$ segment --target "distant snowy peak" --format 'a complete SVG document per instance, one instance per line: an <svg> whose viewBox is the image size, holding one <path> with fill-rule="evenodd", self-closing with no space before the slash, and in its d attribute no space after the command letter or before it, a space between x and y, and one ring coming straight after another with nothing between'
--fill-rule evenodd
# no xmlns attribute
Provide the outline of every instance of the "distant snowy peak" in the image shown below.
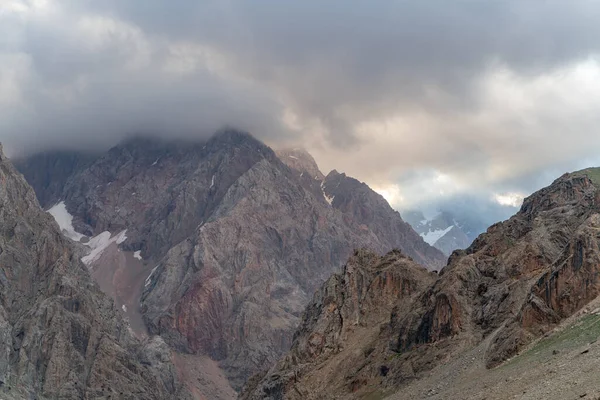
<svg viewBox="0 0 600 400"><path fill-rule="evenodd" d="M440 212L426 217L421 211L407 211L402 214L404 219L420 234L424 241L442 251L447 255L451 254L453 250L466 248L470 245L471 241L468 237L468 233L463 231L463 224L455 219L449 212Z"/></svg>

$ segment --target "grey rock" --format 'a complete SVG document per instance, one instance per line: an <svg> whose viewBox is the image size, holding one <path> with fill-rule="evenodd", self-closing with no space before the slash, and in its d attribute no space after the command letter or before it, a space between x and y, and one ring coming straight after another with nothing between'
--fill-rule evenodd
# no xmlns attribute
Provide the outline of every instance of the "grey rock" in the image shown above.
<svg viewBox="0 0 600 400"><path fill-rule="evenodd" d="M0 151L0 327L0 398L66 399L137 398L158 399L187 398L187 393L181 392L166 348L160 349L163 355L143 362L140 354L149 351L147 347L133 338L113 304L92 281L86 268L74 255L70 242L63 237L53 219L41 209L31 188Z"/></svg>
<svg viewBox="0 0 600 400"><path fill-rule="evenodd" d="M144 319L151 333L158 334L170 345L182 352L207 354L219 361L235 388L239 389L250 375L275 362L291 345L293 332L304 308L317 288L344 263L355 248L366 247L382 254L396 247L433 270L444 266L446 256L424 242L381 197L364 184L342 174L333 173L324 179L311 156L300 150L280 154L281 159L269 148L248 134L227 130L202 143L166 142L155 139L136 138L117 146L66 181L62 196L79 232L94 234L107 230L114 233L127 228L127 241L121 245L124 250L140 251L145 261L156 265L141 298ZM335 196L331 205L326 199Z"/></svg>

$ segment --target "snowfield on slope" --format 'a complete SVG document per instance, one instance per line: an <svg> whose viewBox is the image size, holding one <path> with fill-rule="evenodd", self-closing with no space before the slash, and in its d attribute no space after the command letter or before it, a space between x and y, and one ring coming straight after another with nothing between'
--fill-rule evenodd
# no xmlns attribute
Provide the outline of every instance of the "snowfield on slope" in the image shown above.
<svg viewBox="0 0 600 400"><path fill-rule="evenodd" d="M429 231L425 233L420 234L426 242L430 245L434 245L437 241L449 232L454 226L455 225L450 225L450 226L444 229Z"/></svg>
<svg viewBox="0 0 600 400"><path fill-rule="evenodd" d="M76 232L72 224L73 217L67 210L64 201L61 201L46 211L51 214L55 219L64 235L73 240L79 242L85 235Z"/></svg>

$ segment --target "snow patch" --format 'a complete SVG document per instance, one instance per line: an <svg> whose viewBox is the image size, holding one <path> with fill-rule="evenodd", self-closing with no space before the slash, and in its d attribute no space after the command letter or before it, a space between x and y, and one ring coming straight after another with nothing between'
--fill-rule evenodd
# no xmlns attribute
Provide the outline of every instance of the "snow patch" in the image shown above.
<svg viewBox="0 0 600 400"><path fill-rule="evenodd" d="M213 188L215 183L215 175L212 176L211 184L209 189Z"/></svg>
<svg viewBox="0 0 600 400"><path fill-rule="evenodd" d="M158 162L160 158L160 157L156 159L152 164L152 166L156 165Z"/></svg>
<svg viewBox="0 0 600 400"><path fill-rule="evenodd" d="M141 251L138 250L133 253L133 257L141 261L142 259L141 255Z"/></svg>
<svg viewBox="0 0 600 400"><path fill-rule="evenodd" d="M334 201L335 196L328 196L325 191L324 184L324 182L321 183L321 188L323 195L325 199L328 203L328 204L332 205L333 199Z"/></svg>
<svg viewBox="0 0 600 400"><path fill-rule="evenodd" d="M78 242L85 236L77 232L76 232L72 224L73 217L67 210L64 201L61 201L49 209L47 212L52 215L58 224L61 230L65 236L77 242Z"/></svg>
<svg viewBox="0 0 600 400"><path fill-rule="evenodd" d="M148 277L146 278L145 283L145 287L149 286L151 282L151 278L155 271L157 269L159 265L158 265L152 269Z"/></svg>
<svg viewBox="0 0 600 400"><path fill-rule="evenodd" d="M288 157L295 160L298 160L298 158L294 156L290 155Z"/></svg>
<svg viewBox="0 0 600 400"><path fill-rule="evenodd" d="M442 229L431 231L431 230L427 232L420 234L423 238L428 244L433 245L442 237L451 230L454 226L452 225L444 229Z"/></svg>
<svg viewBox="0 0 600 400"><path fill-rule="evenodd" d="M90 253L81 258L82 262L88 266L100 258L101 254L113 243L120 244L124 242L127 238L126 234L126 230L123 230L113 237L110 232L105 231L96 236L92 237L85 245L91 249ZM64 203L62 201L46 211L53 216L65 236L79 243L85 235L76 232L72 224L73 216L69 214Z"/></svg>
<svg viewBox="0 0 600 400"><path fill-rule="evenodd" d="M125 304L123 304L121 308L122 308L123 312L127 312L127 308Z"/></svg>
<svg viewBox="0 0 600 400"><path fill-rule="evenodd" d="M83 263L89 266L94 262L98 260L102 254L110 245L114 243L119 244L123 243L127 238L125 229L116 235L111 237L111 233L109 231L105 231L94 237L89 240L85 245L91 248L91 252L85 256L81 259Z"/></svg>

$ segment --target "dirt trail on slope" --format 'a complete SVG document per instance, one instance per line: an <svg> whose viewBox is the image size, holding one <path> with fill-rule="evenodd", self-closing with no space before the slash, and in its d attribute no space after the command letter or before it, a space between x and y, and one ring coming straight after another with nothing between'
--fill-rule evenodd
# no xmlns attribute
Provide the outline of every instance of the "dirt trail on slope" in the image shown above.
<svg viewBox="0 0 600 400"><path fill-rule="evenodd" d="M497 368L491 370L485 369L484 356L491 337L456 359L452 362L434 369L426 376L410 384L399 392L389 397L390 400L413 400L420 399L443 400L498 400L511 399L534 400L566 400L587 399L600 400L600 343L596 341L600 336L600 311L597 300L581 312L567 320L551 334L532 344L520 354Z"/></svg>

